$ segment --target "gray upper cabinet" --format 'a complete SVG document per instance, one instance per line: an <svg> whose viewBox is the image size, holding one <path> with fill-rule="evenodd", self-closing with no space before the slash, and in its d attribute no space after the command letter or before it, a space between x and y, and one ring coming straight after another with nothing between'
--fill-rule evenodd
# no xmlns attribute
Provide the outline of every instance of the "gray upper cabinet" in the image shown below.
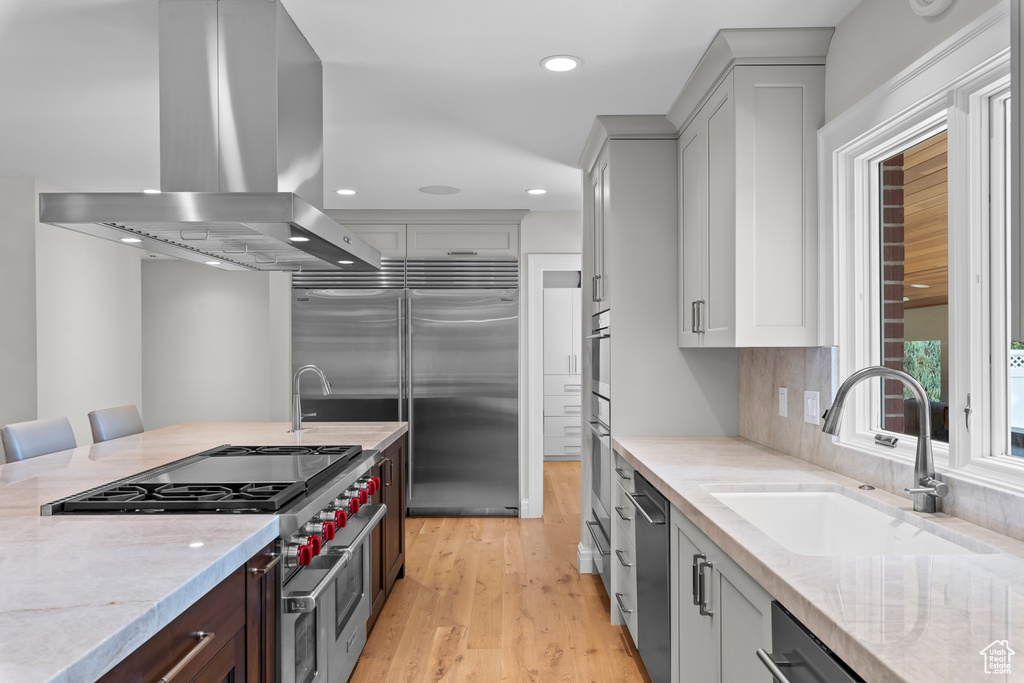
<svg viewBox="0 0 1024 683"><path fill-rule="evenodd" d="M407 236L407 254L409 258L518 258L519 246L519 228L518 224L498 225L474 225L466 224L444 225L419 225L409 224Z"/></svg>
<svg viewBox="0 0 1024 683"><path fill-rule="evenodd" d="M824 119L824 52L831 34L829 28L797 31L720 32L677 102L676 109L688 103L696 108L688 116L676 115L683 122L677 150L679 193L679 284L678 343L680 347L750 347L813 346L817 344L817 237L816 134ZM778 54L780 40L792 41L792 55ZM713 84L701 95L692 91Z"/></svg>
<svg viewBox="0 0 1024 683"><path fill-rule="evenodd" d="M369 244L380 251L382 257L395 258L406 258L406 239L407 229L405 224L345 224L349 229Z"/></svg>

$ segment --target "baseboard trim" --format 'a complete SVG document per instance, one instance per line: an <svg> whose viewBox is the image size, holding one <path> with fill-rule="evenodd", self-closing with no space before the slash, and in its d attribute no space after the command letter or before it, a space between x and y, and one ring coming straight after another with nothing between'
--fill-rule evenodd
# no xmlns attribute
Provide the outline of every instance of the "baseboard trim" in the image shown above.
<svg viewBox="0 0 1024 683"><path fill-rule="evenodd" d="M578 545L578 569L581 574L592 574L597 573L595 559L594 559L598 552L595 548L586 548L581 541Z"/></svg>

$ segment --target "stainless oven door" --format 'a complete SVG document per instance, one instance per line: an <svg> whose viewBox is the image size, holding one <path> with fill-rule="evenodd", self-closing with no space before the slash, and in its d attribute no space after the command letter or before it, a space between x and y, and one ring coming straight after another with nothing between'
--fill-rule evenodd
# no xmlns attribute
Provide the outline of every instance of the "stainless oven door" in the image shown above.
<svg viewBox="0 0 1024 683"><path fill-rule="evenodd" d="M597 331L588 337L590 343L592 391L610 399L610 335L607 329Z"/></svg>
<svg viewBox="0 0 1024 683"><path fill-rule="evenodd" d="M598 523L607 545L610 538L611 481L611 436L609 430L599 422L591 421L589 424L591 432L591 497L594 520Z"/></svg>
<svg viewBox="0 0 1024 683"><path fill-rule="evenodd" d="M285 683L323 683L346 680L352 669L342 676L334 653L339 636L349 639L353 624L365 626L365 615L360 623L358 619L360 600L365 604L368 617L369 541L372 530L386 514L386 505L367 505L360 509L360 514L350 517L349 525L309 565L294 573L283 586L279 600L280 616L280 682ZM362 593L349 600L348 588L361 585ZM338 632L339 618L345 628L343 635ZM351 640L350 647L356 644L356 638ZM332 673L332 665L340 671Z"/></svg>

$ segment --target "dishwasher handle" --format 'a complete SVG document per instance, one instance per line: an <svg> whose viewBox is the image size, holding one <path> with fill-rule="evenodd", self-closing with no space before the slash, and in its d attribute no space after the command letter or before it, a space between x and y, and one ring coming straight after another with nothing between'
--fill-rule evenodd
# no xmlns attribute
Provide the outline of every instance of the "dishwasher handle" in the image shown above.
<svg viewBox="0 0 1024 683"><path fill-rule="evenodd" d="M656 508L653 516L645 509L639 499L647 499L648 495L641 493L631 493L627 491L622 491L648 523L652 525L662 525L666 524L666 520L665 516L661 510Z"/></svg>
<svg viewBox="0 0 1024 683"><path fill-rule="evenodd" d="M767 652L762 648L757 648L756 653L757 657L776 680L780 683L791 683L790 679L781 671L780 667L792 666L791 662L783 657L779 656L775 656Z"/></svg>

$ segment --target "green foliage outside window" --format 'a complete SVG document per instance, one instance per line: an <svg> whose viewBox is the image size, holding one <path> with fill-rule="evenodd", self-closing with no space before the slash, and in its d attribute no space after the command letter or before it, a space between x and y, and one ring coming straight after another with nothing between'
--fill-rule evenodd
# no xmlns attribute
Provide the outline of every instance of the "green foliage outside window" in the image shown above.
<svg viewBox="0 0 1024 683"><path fill-rule="evenodd" d="M1020 341L1011 341L1010 346L1011 350L1024 350L1024 342Z"/></svg>
<svg viewBox="0 0 1024 683"><path fill-rule="evenodd" d="M941 401L941 342L937 340L928 340L926 341L904 341L904 370L920 381L923 386L930 401ZM903 398L911 398L911 393L905 389Z"/></svg>

